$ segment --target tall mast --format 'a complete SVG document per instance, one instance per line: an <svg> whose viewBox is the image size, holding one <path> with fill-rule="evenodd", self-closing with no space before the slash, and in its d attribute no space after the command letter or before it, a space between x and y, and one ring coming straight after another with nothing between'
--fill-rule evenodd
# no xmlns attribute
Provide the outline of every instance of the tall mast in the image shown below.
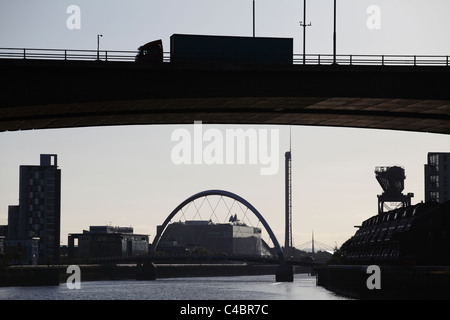
<svg viewBox="0 0 450 320"><path fill-rule="evenodd" d="M306 21L306 0L304 0L303 7L303 21L300 21L300 26L303 27L303 64L306 64L306 27L312 26L311 25L311 23L307 24Z"/></svg>
<svg viewBox="0 0 450 320"><path fill-rule="evenodd" d="M290 134L290 142L289 151L285 153L285 250L289 250L288 248L293 248L292 235L292 177L291 154L291 132Z"/></svg>

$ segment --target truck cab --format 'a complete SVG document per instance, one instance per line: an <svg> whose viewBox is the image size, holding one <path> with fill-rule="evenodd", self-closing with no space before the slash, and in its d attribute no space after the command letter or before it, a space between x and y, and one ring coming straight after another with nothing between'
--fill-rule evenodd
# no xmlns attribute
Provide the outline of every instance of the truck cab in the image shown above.
<svg viewBox="0 0 450 320"><path fill-rule="evenodd" d="M162 40L157 40L149 42L148 43L138 48L138 53L136 56L135 61L138 62L161 63L163 62L163 49Z"/></svg>

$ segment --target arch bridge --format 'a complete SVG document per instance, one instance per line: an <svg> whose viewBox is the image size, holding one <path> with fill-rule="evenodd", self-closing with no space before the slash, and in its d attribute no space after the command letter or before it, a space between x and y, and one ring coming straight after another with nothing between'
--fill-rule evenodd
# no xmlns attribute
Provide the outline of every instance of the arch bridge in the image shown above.
<svg viewBox="0 0 450 320"><path fill-rule="evenodd" d="M150 249L151 254L154 254L158 246L163 235L172 219L190 203L200 198L211 196L218 196L230 198L238 202L247 208L259 220L269 236L275 248L275 252L277 256L277 260L279 265L276 275L276 281L293 281L293 270L292 265L288 263L280 245L271 228L260 212L251 204L243 198L231 192L222 190L207 190L194 194L179 204L167 217L163 223L158 229L157 233ZM264 260L264 258L256 260ZM249 257L245 258L249 260Z"/></svg>

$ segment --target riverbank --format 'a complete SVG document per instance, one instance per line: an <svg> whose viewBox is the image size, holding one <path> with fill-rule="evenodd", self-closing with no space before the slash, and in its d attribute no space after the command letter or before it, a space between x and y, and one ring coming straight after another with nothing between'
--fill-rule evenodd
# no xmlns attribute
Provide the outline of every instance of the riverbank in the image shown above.
<svg viewBox="0 0 450 320"><path fill-rule="evenodd" d="M223 311L213 318L233 318L232 315L224 315L224 307L229 304L233 307L238 304L253 305L270 305L269 309L270 315L261 318L283 318L284 312L298 311L299 305L299 300L347 300L317 285L315 277L307 274L297 274L292 282L276 283L274 275L266 275L218 277L191 277L158 279L154 281L121 280L111 281L82 281L79 289L75 288L71 289L65 283L55 286L4 287L0 288L0 304L3 300L5 310L18 310L23 315L34 317L38 308L53 307L50 302L57 300L65 310L70 311L83 306L86 302L95 309L92 313L89 309L89 315L104 317L115 317L126 316L137 307L150 312L165 312L164 317L180 319L180 307L189 305L194 306L213 306ZM101 300L108 303L96 304L94 300ZM39 300L35 303L27 304L31 300ZM256 314L252 318L259 318ZM195 315L189 318L196 319ZM76 300L84 302L79 304ZM119 303L126 300L125 304ZM307 305L300 303L303 307Z"/></svg>
<svg viewBox="0 0 450 320"><path fill-rule="evenodd" d="M275 275L278 265L252 264L239 263L237 264L216 264L207 263L203 264L151 264L151 267L145 267L133 264L113 265L79 265L80 269L80 281L123 280L132 279L147 280L169 278L192 277L244 276L249 275ZM0 274L0 286L46 286L59 285L59 283L65 283L72 273L67 273L67 265L60 265L58 266L33 266L11 267ZM311 273L310 267L297 267L293 269L295 273Z"/></svg>
<svg viewBox="0 0 450 320"><path fill-rule="evenodd" d="M60 281L60 270L55 267L11 267L6 269L2 269L0 273L0 287L15 286L46 286L59 285Z"/></svg>
<svg viewBox="0 0 450 320"><path fill-rule="evenodd" d="M336 265L317 268L317 285L338 294L357 299L405 300L409 299L434 300L450 299L450 267L444 266L413 266L409 267L391 266L379 266L379 274L377 275L372 271L367 272L369 266L363 265ZM379 288L373 286L374 282L378 282Z"/></svg>

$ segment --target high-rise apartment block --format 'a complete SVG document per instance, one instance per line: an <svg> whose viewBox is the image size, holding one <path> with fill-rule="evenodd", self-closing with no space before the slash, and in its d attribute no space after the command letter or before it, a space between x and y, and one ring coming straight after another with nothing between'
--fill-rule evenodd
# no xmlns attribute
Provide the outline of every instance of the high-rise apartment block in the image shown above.
<svg viewBox="0 0 450 320"><path fill-rule="evenodd" d="M445 153L429 152L427 158L427 164L425 164L425 178L424 182L425 192L425 201L435 201L441 203L450 200L450 153Z"/></svg>
<svg viewBox="0 0 450 320"><path fill-rule="evenodd" d="M38 242L38 259L39 263L57 262L59 257L60 237L60 228L61 186L61 172L57 165L57 155L53 154L40 154L40 165L20 165L19 198L19 206L9 206L8 215L8 235L6 241L8 247L16 247L15 251L31 243L34 245ZM22 248L22 259L27 255L27 260L30 261L34 259L35 248ZM29 252L26 255L23 251ZM33 252L33 256L29 255Z"/></svg>

